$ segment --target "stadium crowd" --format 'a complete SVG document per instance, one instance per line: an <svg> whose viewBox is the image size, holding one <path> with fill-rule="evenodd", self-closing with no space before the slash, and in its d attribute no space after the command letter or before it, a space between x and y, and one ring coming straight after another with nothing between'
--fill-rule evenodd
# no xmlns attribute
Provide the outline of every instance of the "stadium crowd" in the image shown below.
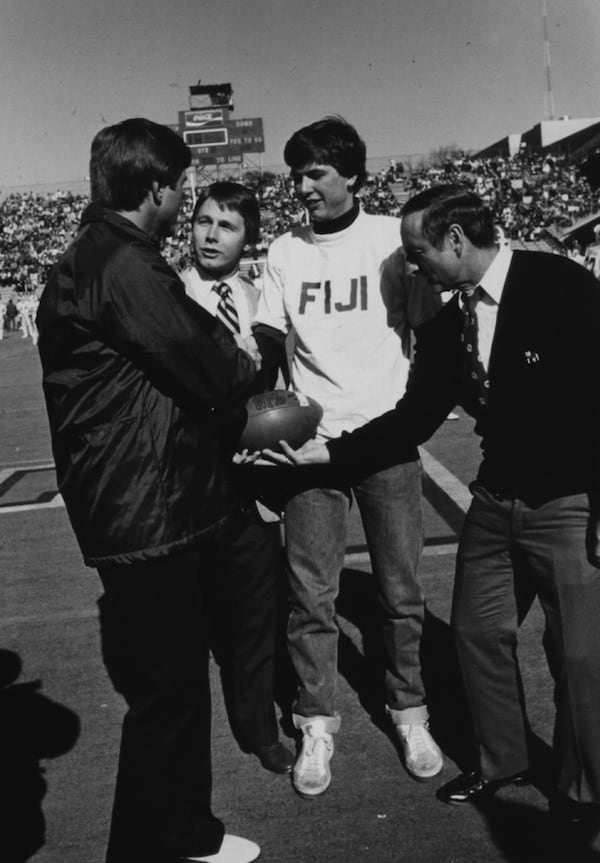
<svg viewBox="0 0 600 863"><path fill-rule="evenodd" d="M406 171L392 159L389 167L368 175L361 197L365 212L398 216L400 208L399 197L406 197L438 183L459 181L469 184L492 209L507 238L525 241L536 240L550 231L556 238L578 220L600 211L600 190L594 191L571 159L565 155L542 156L527 153L511 157L475 158L465 154L457 154L436 165L426 165ZM8 194L0 203L0 293L6 298L12 290L16 293L36 292L45 282L48 271L76 232L82 212L88 201L87 195L58 191L48 195L33 192ZM264 255L272 241L305 218L304 209L294 195L292 182L287 175L256 171L247 173L243 181L255 191L260 203L262 223L260 239L250 253L255 259ZM166 242L164 252L170 263L180 269L190 265L189 223L193 202L190 194L184 205L177 234Z"/></svg>
<svg viewBox="0 0 600 863"><path fill-rule="evenodd" d="M600 190L593 191L575 163L565 155L537 155L527 152L510 158L498 157L479 159L463 155L448 161L441 167L429 167L413 172L408 179L406 189L411 195L440 183L463 182L471 186L494 212L496 220L510 239L537 240L545 229L559 234L582 218L596 213L600 208Z"/></svg>

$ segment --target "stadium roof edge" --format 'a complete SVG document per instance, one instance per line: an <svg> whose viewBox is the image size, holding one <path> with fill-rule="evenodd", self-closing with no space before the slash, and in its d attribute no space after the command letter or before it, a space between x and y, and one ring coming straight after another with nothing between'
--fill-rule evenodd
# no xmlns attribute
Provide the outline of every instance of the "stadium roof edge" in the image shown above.
<svg viewBox="0 0 600 863"><path fill-rule="evenodd" d="M475 153L474 158L487 158L493 156L511 156L516 154L523 148L530 148L542 152L550 152L554 149L567 150L573 155L583 156L594 146L600 144L600 117L590 118L573 118L566 116L556 120L546 120L538 122L524 132L509 134Z"/></svg>

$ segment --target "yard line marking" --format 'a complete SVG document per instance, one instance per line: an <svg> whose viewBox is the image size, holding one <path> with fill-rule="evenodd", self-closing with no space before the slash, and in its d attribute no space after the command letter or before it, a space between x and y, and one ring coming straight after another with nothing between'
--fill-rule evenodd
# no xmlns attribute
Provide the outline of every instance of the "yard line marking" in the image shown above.
<svg viewBox="0 0 600 863"><path fill-rule="evenodd" d="M40 503L23 504L19 504L4 506L0 505L0 515L7 513L13 513L44 509L54 509L64 507L64 500L58 491L51 500Z"/></svg>
<svg viewBox="0 0 600 863"><path fill-rule="evenodd" d="M440 488L466 513L470 505L472 497L470 490L453 474L439 462L426 450L422 447L419 448L422 463L425 471L432 481Z"/></svg>
<svg viewBox="0 0 600 863"><path fill-rule="evenodd" d="M0 463L0 483L6 478L16 472L21 471L29 472L54 470L55 466L54 462L42 462L38 459L33 460L10 463Z"/></svg>

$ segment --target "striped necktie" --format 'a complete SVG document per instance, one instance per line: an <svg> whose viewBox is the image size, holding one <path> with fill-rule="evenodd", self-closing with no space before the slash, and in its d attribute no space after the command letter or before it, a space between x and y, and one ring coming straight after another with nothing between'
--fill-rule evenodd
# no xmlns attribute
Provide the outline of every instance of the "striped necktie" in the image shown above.
<svg viewBox="0 0 600 863"><path fill-rule="evenodd" d="M216 311L216 315L225 326L234 334L240 334L240 327L238 315L233 299L231 287L225 282L221 282L214 285L213 288L219 296L219 300Z"/></svg>
<svg viewBox="0 0 600 863"><path fill-rule="evenodd" d="M464 321L461 338L464 354L464 368L465 372L464 383L469 396L474 400L476 408L482 409L487 403L489 380L479 352L478 341L478 324L476 306L477 302L482 296L482 290L479 286L471 291L463 291L462 296Z"/></svg>

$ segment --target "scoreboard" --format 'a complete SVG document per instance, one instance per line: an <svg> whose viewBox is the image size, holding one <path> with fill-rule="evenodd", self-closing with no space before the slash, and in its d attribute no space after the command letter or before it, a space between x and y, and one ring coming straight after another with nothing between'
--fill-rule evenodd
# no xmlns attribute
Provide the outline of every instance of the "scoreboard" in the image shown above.
<svg viewBox="0 0 600 863"><path fill-rule="evenodd" d="M265 152L263 124L262 118L241 118L233 120L225 117L226 108L214 107L207 109L180 111L180 131L185 142L191 148L193 165L212 165L238 163L242 162L244 153L261 153Z"/></svg>

